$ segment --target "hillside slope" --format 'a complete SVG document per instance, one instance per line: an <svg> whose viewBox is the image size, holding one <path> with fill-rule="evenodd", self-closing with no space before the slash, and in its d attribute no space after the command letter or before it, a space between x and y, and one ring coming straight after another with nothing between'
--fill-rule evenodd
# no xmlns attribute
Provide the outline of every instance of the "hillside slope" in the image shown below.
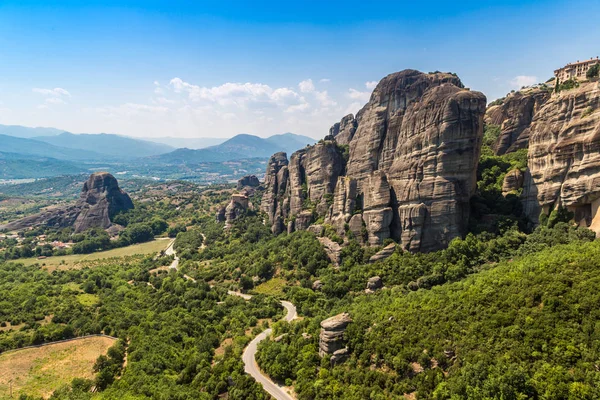
<svg viewBox="0 0 600 400"><path fill-rule="evenodd" d="M28 127L17 125L4 125L0 124L0 134L23 138L33 138L39 136L49 136L58 135L64 132L64 130L54 128L38 127Z"/></svg>
<svg viewBox="0 0 600 400"><path fill-rule="evenodd" d="M64 161L46 157L25 156L21 154L9 153L0 152L0 179L12 179L35 178L40 178L79 173L86 171L86 169L69 161Z"/></svg>
<svg viewBox="0 0 600 400"><path fill-rule="evenodd" d="M63 160L68 160L72 161L77 160L84 161L106 159L106 156L96 152L84 150L67 148L53 145L39 140L21 138L0 134L0 152L20 154L26 156L34 156L52 158Z"/></svg>
<svg viewBox="0 0 600 400"><path fill-rule="evenodd" d="M157 155L167 153L174 150L173 147L148 141L112 134L100 133L102 134L75 134L64 132L59 135L36 137L35 140L45 142L56 146L73 149L78 149L86 151L91 151L107 155L112 157L125 158L133 158Z"/></svg>

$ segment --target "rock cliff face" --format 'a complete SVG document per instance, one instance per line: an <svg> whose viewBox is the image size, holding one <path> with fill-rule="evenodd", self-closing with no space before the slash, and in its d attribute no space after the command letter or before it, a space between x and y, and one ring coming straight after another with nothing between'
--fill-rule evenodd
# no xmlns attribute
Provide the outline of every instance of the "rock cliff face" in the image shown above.
<svg viewBox="0 0 600 400"><path fill-rule="evenodd" d="M281 190L281 180L277 176L282 169L271 166L287 164L276 155L269 164L265 185L269 194L263 198L262 208L268 215L274 231L281 231L279 220L292 219L307 209L336 228L341 235L351 232L358 240L363 240L363 229L370 244L380 244L387 238L391 237L400 242L403 248L413 251L430 251L445 247L450 240L464 233L469 209L469 199L475 189L476 167L480 150L486 99L483 94L465 89L457 76L443 73L425 74L411 69L386 76L376 87L369 102L358 112L356 117L347 116L331 128L328 139L293 154L289 163L289 186ZM340 145L349 146L349 156Z"/></svg>
<svg viewBox="0 0 600 400"><path fill-rule="evenodd" d="M530 126L535 115L543 106L550 97L550 92L540 89L529 89L525 91L521 91L509 94L504 100L502 104L489 107L486 112L485 119L486 124L492 124L500 126L501 132L494 149L496 154L500 155L528 147L530 131Z"/></svg>
<svg viewBox="0 0 600 400"><path fill-rule="evenodd" d="M524 208L529 218L537 222L541 210L547 212L558 206L564 206L574 212L576 221L600 233L600 217L597 211L600 204L600 82L588 82L575 89L561 92L552 96L534 116L531 124L529 138L528 163L529 171L525 174L524 191Z"/></svg>
<svg viewBox="0 0 600 400"><path fill-rule="evenodd" d="M94 227L100 227L105 229L111 226L111 218L120 211L124 211L135 208L128 194L119 188L117 180L110 174L105 172L93 173L84 185L82 191L78 204L80 212L74 224L75 233L81 232Z"/></svg>
<svg viewBox="0 0 600 400"><path fill-rule="evenodd" d="M335 138L336 142L341 145L348 145L353 138L357 128L358 123L352 114L349 114L342 118L342 120L338 123L336 123L331 127L329 132L331 137Z"/></svg>
<svg viewBox="0 0 600 400"><path fill-rule="evenodd" d="M284 220L289 213L289 187L288 189L289 177L288 160L285 152L280 152L275 154L269 159L265 179L265 192L261 204L261 210L267 214L271 225L273 233L278 234L284 232Z"/></svg>
<svg viewBox="0 0 600 400"><path fill-rule="evenodd" d="M82 232L91 228L101 228L106 229L112 226L111 218L120 211L124 211L134 208L133 203L127 193L120 189L117 181L111 174L104 172L99 172L92 174L84 184L79 200L71 206L52 209L8 224L2 228L10 230L15 230L42 225L54 227L64 227L73 226L76 233Z"/></svg>

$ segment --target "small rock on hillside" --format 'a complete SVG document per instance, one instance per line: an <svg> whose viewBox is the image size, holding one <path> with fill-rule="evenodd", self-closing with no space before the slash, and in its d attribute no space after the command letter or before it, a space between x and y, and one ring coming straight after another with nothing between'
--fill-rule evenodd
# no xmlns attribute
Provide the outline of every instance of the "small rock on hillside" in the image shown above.
<svg viewBox="0 0 600 400"><path fill-rule="evenodd" d="M252 188L260 186L260 182L258 178L254 175L248 175L238 180L237 185L237 190L241 190L246 187L252 187Z"/></svg>
<svg viewBox="0 0 600 400"><path fill-rule="evenodd" d="M344 348L344 335L346 328L352 321L348 313L342 313L322 321L321 324L321 330L319 339L319 355L322 357L328 354L330 355L339 350Z"/></svg>

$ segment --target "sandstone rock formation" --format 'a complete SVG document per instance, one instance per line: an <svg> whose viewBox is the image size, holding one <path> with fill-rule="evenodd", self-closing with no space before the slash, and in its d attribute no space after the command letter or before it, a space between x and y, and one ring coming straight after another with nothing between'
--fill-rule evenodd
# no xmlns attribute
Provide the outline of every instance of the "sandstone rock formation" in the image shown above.
<svg viewBox="0 0 600 400"><path fill-rule="evenodd" d="M288 189L289 177L288 160L285 152L279 152L270 157L268 164L265 179L265 190L261 205L261 211L265 212L268 216L273 233L278 234L284 232L284 220L287 216L289 212L289 194Z"/></svg>
<svg viewBox="0 0 600 400"><path fill-rule="evenodd" d="M105 172L93 173L84 185L82 191L78 204L80 212L74 224L74 229L76 233L84 231L91 228L98 227L105 229L110 227L112 223L111 218L119 212L135 208L128 194L119 188L117 180L110 174Z"/></svg>
<svg viewBox="0 0 600 400"><path fill-rule="evenodd" d="M343 348L335 351L332 356L330 360L330 361L332 365L336 365L342 363L348 359L350 355L349 349L347 348Z"/></svg>
<svg viewBox="0 0 600 400"><path fill-rule="evenodd" d="M220 223L225 221L225 229L229 228L235 220L248 212L254 210L254 208L248 197L247 192L244 190L239 193L232 194L230 202L225 206L219 208L216 214L216 222Z"/></svg>
<svg viewBox="0 0 600 400"><path fill-rule="evenodd" d="M546 213L558 206L563 206L574 212L576 221L600 234L600 217L597 212L600 205L600 82L588 82L575 89L560 92L552 96L534 116L530 128L528 158L528 171L525 175L523 196L525 211L532 221L537 222L541 210Z"/></svg>
<svg viewBox="0 0 600 400"><path fill-rule="evenodd" d="M342 118L342 119L339 123L335 123L330 129L329 134L335 139L337 143L341 145L345 145L349 144L353 137L356 131L358 123L352 114L349 114Z"/></svg>
<svg viewBox="0 0 600 400"><path fill-rule="evenodd" d="M119 212L128 210L134 207L129 195L119 188L117 180L110 174L106 172L92 173L84 184L80 197L74 205L49 209L41 213L18 220L2 226L2 229L17 230L41 225L59 228L73 226L76 233L82 232L91 228L100 228L107 229L112 226L111 219Z"/></svg>
<svg viewBox="0 0 600 400"><path fill-rule="evenodd" d="M508 172L505 176L503 182L502 190L502 194L505 196L510 193L518 190L522 188L524 180L524 175L522 171L518 169L515 169Z"/></svg>
<svg viewBox="0 0 600 400"><path fill-rule="evenodd" d="M339 243L335 242L330 239L326 237L318 237L319 242L322 244L325 251L328 257L334 266L339 266L341 259L341 251L342 249Z"/></svg>
<svg viewBox="0 0 600 400"><path fill-rule="evenodd" d="M254 175L247 175L237 181L237 189L240 190L244 189L246 187L252 187L252 188L260 186L260 182L258 178Z"/></svg>
<svg viewBox="0 0 600 400"><path fill-rule="evenodd" d="M348 313L342 313L322 321L321 324L321 328L319 340L319 355L322 357L328 354L330 355L339 350L344 348L344 334L346 328L352 321Z"/></svg>
<svg viewBox="0 0 600 400"><path fill-rule="evenodd" d="M253 207L248 198L245 194L233 194L230 202L227 206L225 210L225 219L226 227L230 226L234 220L238 218L244 214Z"/></svg>
<svg viewBox="0 0 600 400"><path fill-rule="evenodd" d="M452 239L465 233L469 210L469 200L475 189L476 170L480 149L486 99L483 94L465 89L457 76L445 73L425 74L411 69L386 76L376 87L369 102L354 117L348 116L332 127L326 140L293 154L288 162L279 152L270 160L265 181L267 194L263 198L261 209L267 213L273 232L282 232L285 219L296 218L295 229L305 229L305 218L298 224L297 216L309 209L344 236L351 232L354 237L362 241L365 232L369 244L378 245L390 237L400 242L403 248L413 251L430 251L445 247ZM345 155L346 150L339 146L348 144L349 148L348 160ZM281 176L287 167L288 180Z"/></svg>
<svg viewBox="0 0 600 400"><path fill-rule="evenodd" d="M380 276L375 276L368 279L366 289L371 291L375 291L381 289L383 286L383 282Z"/></svg>
<svg viewBox="0 0 600 400"><path fill-rule="evenodd" d="M549 91L537 88L515 92L508 95L501 104L489 107L486 112L485 119L486 124L492 124L500 126L501 132L494 149L496 154L500 155L528 147L528 143L530 132L530 126L534 116L551 96Z"/></svg>
<svg viewBox="0 0 600 400"><path fill-rule="evenodd" d="M395 243L391 243L378 252L369 258L369 263L373 263L379 261L384 260L388 258L394 253L396 248L396 244Z"/></svg>

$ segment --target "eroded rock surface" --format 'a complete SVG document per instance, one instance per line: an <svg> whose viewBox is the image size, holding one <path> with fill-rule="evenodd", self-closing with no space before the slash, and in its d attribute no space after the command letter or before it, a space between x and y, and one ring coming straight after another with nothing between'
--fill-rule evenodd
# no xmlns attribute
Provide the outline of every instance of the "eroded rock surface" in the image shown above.
<svg viewBox="0 0 600 400"><path fill-rule="evenodd" d="M403 248L413 251L431 251L445 247L452 239L465 233L469 210L469 200L475 189L476 167L480 150L486 99L483 94L465 89L457 76L445 73L425 74L411 69L386 76L374 90L370 100L354 117L346 115L340 123L333 126L326 140L293 154L289 163L289 188L283 191L268 183L266 192L279 194L264 197L262 208L268 213L270 224L277 224L278 218L294 217L309 209L322 217L344 237L350 232L361 241L365 233L370 244L378 245L390 237L400 242ZM276 172L270 161L266 182L277 183ZM346 143L349 147L348 160L344 156Z"/></svg>
<svg viewBox="0 0 600 400"><path fill-rule="evenodd" d="M346 328L352 321L348 313L342 313L322 321L321 324L321 328L319 340L319 355L322 357L328 354L331 355L345 347L344 342L344 335Z"/></svg>
<svg viewBox="0 0 600 400"><path fill-rule="evenodd" d="M110 174L105 172L93 173L84 185L82 191L78 204L80 212L74 224L74 229L76 233L84 231L91 228L99 227L105 229L111 226L111 218L119 212L135 208L134 207L132 200L124 191L119 188L117 180Z"/></svg>
<svg viewBox="0 0 600 400"><path fill-rule="evenodd" d="M250 187L252 188L260 186L260 182L258 178L254 175L247 175L237 181L237 190L241 190L246 187Z"/></svg>
<svg viewBox="0 0 600 400"><path fill-rule="evenodd" d="M370 257L369 262L372 263L379 261L384 260L388 258L394 253L396 248L396 244L395 243L391 243L378 252L374 255Z"/></svg>
<svg viewBox="0 0 600 400"><path fill-rule="evenodd" d="M528 146L530 131L530 127L535 114L537 113L550 97L550 91L539 89L529 89L508 94L502 104L489 107L486 112L485 119L486 123L500 126L501 132L494 149L496 154L500 155L529 147Z"/></svg>
<svg viewBox="0 0 600 400"><path fill-rule="evenodd" d="M518 169L515 169L508 172L505 176L503 181L502 190L502 194L505 196L510 193L514 192L522 188L524 180L524 175L522 171Z"/></svg>
<svg viewBox="0 0 600 400"><path fill-rule="evenodd" d="M525 174L524 191L524 208L530 219L537 223L540 211L548 212L559 206L563 206L574 212L576 221L600 234L600 218L597 212L600 205L600 82L588 82L575 89L560 92L552 96L535 115L531 124L529 139L528 162L529 171Z"/></svg>
<svg viewBox="0 0 600 400"><path fill-rule="evenodd" d="M358 124L356 120L352 114L349 114L342 118L342 119L339 123L335 123L330 129L329 134L335 139L338 144L343 145L347 145L353 138L357 128Z"/></svg>
<svg viewBox="0 0 600 400"><path fill-rule="evenodd" d="M128 194L121 190L116 179L110 174L106 172L92 173L84 184L80 197L74 205L49 209L41 213L18 220L2 226L3 229L16 230L42 225L58 228L72 226L77 234L91 228L99 228L106 229L112 226L111 219L119 212L128 210L134 207L133 203Z"/></svg>

